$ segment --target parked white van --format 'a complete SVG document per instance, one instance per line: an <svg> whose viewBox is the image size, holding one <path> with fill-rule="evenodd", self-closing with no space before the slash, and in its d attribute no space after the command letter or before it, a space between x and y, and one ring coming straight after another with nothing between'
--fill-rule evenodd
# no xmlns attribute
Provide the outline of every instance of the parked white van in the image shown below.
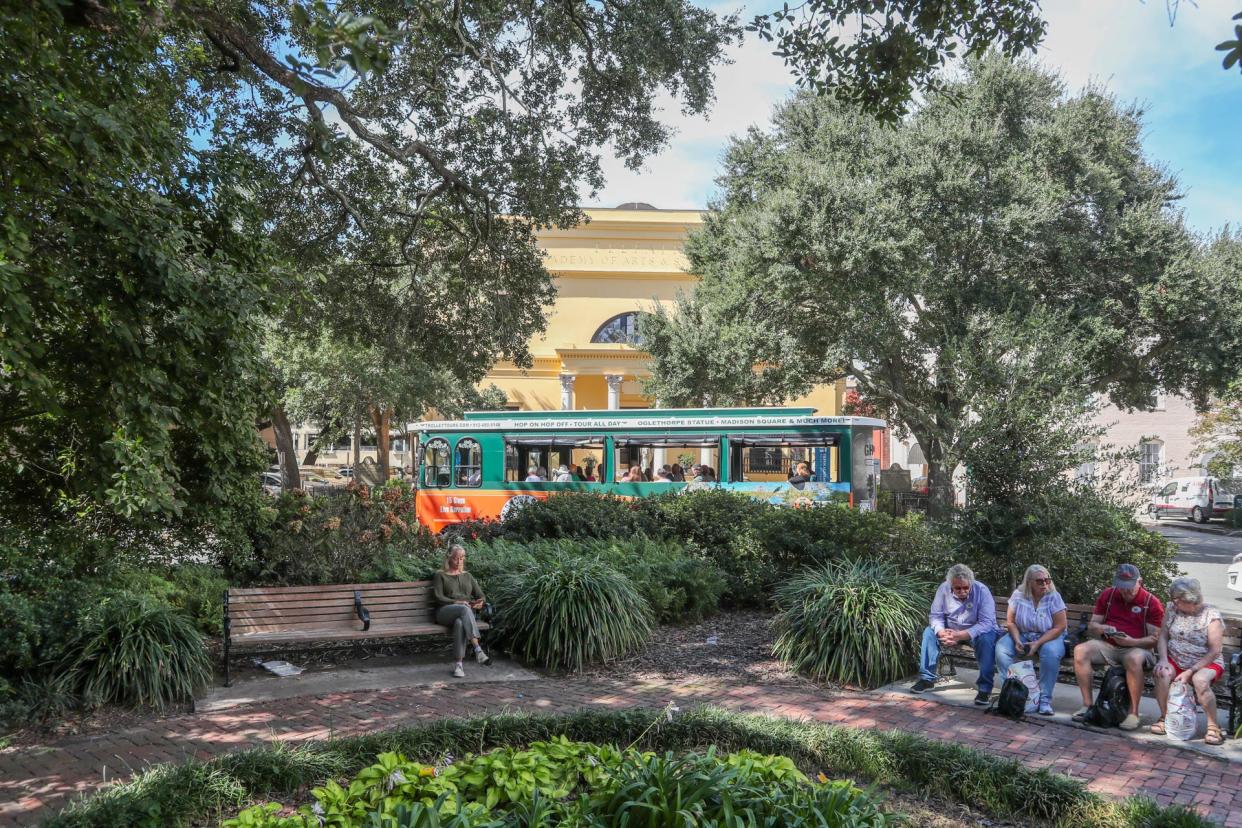
<svg viewBox="0 0 1242 828"><path fill-rule="evenodd" d="M1235 479L1225 479L1201 476L1195 477L1176 478L1169 480L1152 496L1148 511L1158 520L1164 516L1185 517L1199 523L1205 523L1213 517L1225 518L1232 508L1235 494L1242 494L1242 481Z"/></svg>

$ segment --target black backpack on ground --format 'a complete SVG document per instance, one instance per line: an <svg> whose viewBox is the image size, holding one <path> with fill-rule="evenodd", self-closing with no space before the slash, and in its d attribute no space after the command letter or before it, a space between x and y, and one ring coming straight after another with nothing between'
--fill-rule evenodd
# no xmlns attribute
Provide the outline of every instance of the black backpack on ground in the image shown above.
<svg viewBox="0 0 1242 828"><path fill-rule="evenodd" d="M1129 714L1130 701L1125 668L1120 666L1109 667L1104 675L1094 703L1087 710L1083 718L1084 723L1097 727L1118 727Z"/></svg>
<svg viewBox="0 0 1242 828"><path fill-rule="evenodd" d="M1006 678L1002 685L997 700L989 710L1016 721L1023 718L1029 694L1029 690L1023 682L1015 678Z"/></svg>

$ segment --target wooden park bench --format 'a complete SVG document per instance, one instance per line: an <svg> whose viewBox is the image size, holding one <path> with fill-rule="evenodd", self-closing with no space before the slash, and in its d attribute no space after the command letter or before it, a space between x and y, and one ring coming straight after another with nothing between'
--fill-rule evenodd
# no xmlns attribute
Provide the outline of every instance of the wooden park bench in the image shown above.
<svg viewBox="0 0 1242 828"><path fill-rule="evenodd" d="M1223 655L1227 668L1227 675L1213 685L1218 704L1229 711L1229 734L1235 733L1242 716L1242 634L1242 619L1223 615L1224 625ZM1094 610L1094 604L1067 604L1068 640L1065 656L1061 662L1058 681L1077 685L1073 664L1073 649L1076 644L1087 639L1087 627ZM957 662L975 662L975 655L969 643L941 649L941 659L949 665L944 674L955 675ZM995 598L997 623L1003 628L1007 612L1008 597ZM1145 692L1149 694L1154 685L1150 676L1147 676ZM1074 618L1079 618L1076 626Z"/></svg>
<svg viewBox="0 0 1242 828"><path fill-rule="evenodd" d="M238 649L266 654L288 651L304 644L329 643L352 647L362 641L448 634L450 629L435 623L436 606L431 581L280 587L232 588L227 590L224 597L224 630L223 653L225 686L231 686L229 657ZM489 624L479 621L480 630L488 630Z"/></svg>

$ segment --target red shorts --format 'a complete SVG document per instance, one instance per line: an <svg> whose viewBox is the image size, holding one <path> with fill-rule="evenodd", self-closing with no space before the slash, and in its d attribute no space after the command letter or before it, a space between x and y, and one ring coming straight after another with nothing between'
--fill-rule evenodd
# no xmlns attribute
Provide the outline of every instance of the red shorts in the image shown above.
<svg viewBox="0 0 1242 828"><path fill-rule="evenodd" d="M1211 679L1211 683L1215 683L1223 676L1224 670L1222 666L1215 663L1208 665L1205 669L1211 670L1215 672L1215 678ZM1183 670L1170 656L1169 663L1174 671L1174 675L1180 674Z"/></svg>

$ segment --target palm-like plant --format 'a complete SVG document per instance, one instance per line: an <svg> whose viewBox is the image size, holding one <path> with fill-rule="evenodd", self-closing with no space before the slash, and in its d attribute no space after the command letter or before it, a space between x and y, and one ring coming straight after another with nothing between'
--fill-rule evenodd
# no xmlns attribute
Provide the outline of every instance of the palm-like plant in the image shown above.
<svg viewBox="0 0 1242 828"><path fill-rule="evenodd" d="M114 703L162 708L170 703L191 700L195 692L211 680L211 663L202 638L191 620L168 605L140 595L117 593L105 598L80 624L66 649L68 671L84 699L91 703Z"/></svg>
<svg viewBox="0 0 1242 828"><path fill-rule="evenodd" d="M498 631L512 652L522 658L544 666L563 668L576 671L589 664L609 661L635 651L647 640L653 625L652 613L648 604L629 579L598 560L559 555L527 566L499 582L496 597L501 610L496 622Z"/></svg>
<svg viewBox="0 0 1242 828"><path fill-rule="evenodd" d="M906 675L914 663L919 636L926 623L932 585L906 576L888 563L868 560L845 560L810 569L788 582L776 595L779 612L773 625L778 637L773 649L777 657L798 671L816 679L866 687L877 687Z"/></svg>

